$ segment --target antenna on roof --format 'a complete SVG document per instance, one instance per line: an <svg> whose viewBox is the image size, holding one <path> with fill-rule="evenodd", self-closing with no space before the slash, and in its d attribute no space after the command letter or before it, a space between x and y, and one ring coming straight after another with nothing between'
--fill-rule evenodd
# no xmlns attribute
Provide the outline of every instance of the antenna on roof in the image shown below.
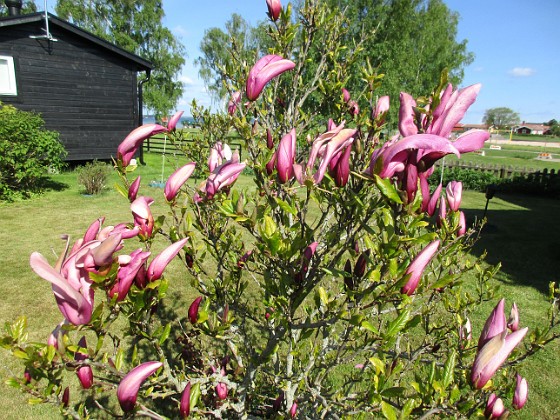
<svg viewBox="0 0 560 420"><path fill-rule="evenodd" d="M50 32L49 26L49 22L47 8L47 0L44 0L44 14L45 28L42 30L46 33L42 35L31 35L30 38L37 39L48 39L46 40L51 41L55 42L59 40L55 39Z"/></svg>

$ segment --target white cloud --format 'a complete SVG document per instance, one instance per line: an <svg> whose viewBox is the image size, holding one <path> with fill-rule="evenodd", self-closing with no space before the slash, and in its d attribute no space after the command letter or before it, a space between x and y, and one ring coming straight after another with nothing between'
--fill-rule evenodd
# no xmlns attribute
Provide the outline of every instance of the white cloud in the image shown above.
<svg viewBox="0 0 560 420"><path fill-rule="evenodd" d="M189 35L189 33L187 29L180 25L173 27L172 32L176 35L177 35L181 37L185 37Z"/></svg>
<svg viewBox="0 0 560 420"><path fill-rule="evenodd" d="M528 67L516 67L510 70L509 70L508 74L515 77L528 77L534 75L536 71L535 69Z"/></svg>
<svg viewBox="0 0 560 420"><path fill-rule="evenodd" d="M195 83L192 78L187 75L182 75L179 77L179 81L183 83L183 85L188 86L193 86Z"/></svg>

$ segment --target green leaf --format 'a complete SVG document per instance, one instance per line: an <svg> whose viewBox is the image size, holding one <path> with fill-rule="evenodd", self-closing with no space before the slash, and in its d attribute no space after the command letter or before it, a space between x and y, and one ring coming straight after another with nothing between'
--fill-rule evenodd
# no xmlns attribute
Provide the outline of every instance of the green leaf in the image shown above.
<svg viewBox="0 0 560 420"><path fill-rule="evenodd" d="M318 294L322 304L325 306L327 306L329 302L329 301L327 293L323 287L319 287L318 290Z"/></svg>
<svg viewBox="0 0 560 420"><path fill-rule="evenodd" d="M410 309L405 309L400 313L398 317L393 320L389 325L385 334L386 339L395 337L406 325L409 319L410 315Z"/></svg>
<svg viewBox="0 0 560 420"><path fill-rule="evenodd" d="M406 390L406 388L402 387L391 387L386 389L381 392L382 395L388 397L398 397L403 395Z"/></svg>
<svg viewBox="0 0 560 420"><path fill-rule="evenodd" d="M375 368L378 375L381 373L385 374L385 364L383 361L376 357L370 357L368 360Z"/></svg>
<svg viewBox="0 0 560 420"><path fill-rule="evenodd" d="M443 378L443 384L444 388L446 388L453 382L454 376L454 369L456 361L456 352L453 348L446 362L444 367Z"/></svg>
<svg viewBox="0 0 560 420"><path fill-rule="evenodd" d="M124 352L122 348L119 348L118 350L114 361L115 369L119 371L122 369L124 360Z"/></svg>
<svg viewBox="0 0 560 420"><path fill-rule="evenodd" d="M295 216L297 215L297 211L294 207L290 206L287 202L281 199L276 197L275 200L276 202L279 206L284 212L289 213Z"/></svg>
<svg viewBox="0 0 560 420"><path fill-rule="evenodd" d="M171 323L167 323L159 339L159 344L161 345L166 341L169 336L171 329Z"/></svg>
<svg viewBox="0 0 560 420"><path fill-rule="evenodd" d="M200 383L195 383L195 384L191 386L190 401L190 405L191 411L197 405L201 394L200 385Z"/></svg>
<svg viewBox="0 0 560 420"><path fill-rule="evenodd" d="M11 387L18 388L22 387L21 386L19 382L16 378L8 378L5 382L5 384Z"/></svg>
<svg viewBox="0 0 560 420"><path fill-rule="evenodd" d="M375 181L377 186L382 194L388 199L393 202L399 204L403 204L399 194L397 190L393 184L390 178L384 179L375 174Z"/></svg>
<svg viewBox="0 0 560 420"><path fill-rule="evenodd" d="M389 420L397 420L397 414L393 406L389 404L382 400L381 405L382 412L385 418Z"/></svg>
<svg viewBox="0 0 560 420"><path fill-rule="evenodd" d="M28 399L28 404L33 405L41 404L45 401L41 398L40 398L33 397Z"/></svg>
<svg viewBox="0 0 560 420"><path fill-rule="evenodd" d="M367 321L362 321L360 326L365 329L375 334L375 335L379 335L379 331L369 322Z"/></svg>

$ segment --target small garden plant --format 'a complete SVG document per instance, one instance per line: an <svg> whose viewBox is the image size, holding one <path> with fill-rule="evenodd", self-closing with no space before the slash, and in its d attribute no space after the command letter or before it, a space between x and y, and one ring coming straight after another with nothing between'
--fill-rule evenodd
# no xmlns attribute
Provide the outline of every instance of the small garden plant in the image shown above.
<svg viewBox="0 0 560 420"><path fill-rule="evenodd" d="M84 189L85 194L92 195L101 193L107 186L108 180L112 172L112 167L104 162L96 161L90 162L76 169L78 182Z"/></svg>
<svg viewBox="0 0 560 420"><path fill-rule="evenodd" d="M232 48L232 68L224 69L224 82L232 97L225 113L213 114L193 104L192 112L201 128L201 142L184 152L192 161L174 171L161 194L146 196L130 162L145 139L164 132L173 140L183 136L175 127L182 113L177 113L166 125L148 124L133 130L118 147L115 162L124 199L131 208L131 220L106 223L101 214L75 242L66 236L56 262L34 252L29 263L37 275L51 284L62 318L46 342L28 342L25 318L7 327L1 344L22 361L22 375L9 381L36 401L57 404L65 417L231 418L429 418L501 418L525 405L530 384L516 372L516 365L558 336L558 289L550 287L551 308L543 311L542 327L529 332L515 303L504 301L488 283L497 270L468 255L479 227L467 226L461 207L462 183L454 181L429 189L434 163L448 153L458 156L481 148L490 135L484 130L471 130L450 142L451 131L476 99L480 84L456 90L444 78L431 94L420 99L403 92L398 100L377 94L382 77L364 65L363 86L348 86L345 63L354 60L360 45L340 45L347 24L343 15L314 0L305 1L297 17L277 0L268 0L270 52L250 63L238 60ZM189 280L194 294L182 313L165 304L169 281ZM399 107L399 132L387 139L385 117L390 106ZM492 301L494 308L483 325L473 325L470 315L483 302ZM222 140L233 129L244 143L244 157ZM249 167L254 187L238 189L236 180ZM181 266L181 278L167 279L164 274L171 262ZM162 215L153 214L151 205L158 199L169 207ZM71 388L76 376L82 391ZM464 281L466 272L473 273L471 282Z"/></svg>

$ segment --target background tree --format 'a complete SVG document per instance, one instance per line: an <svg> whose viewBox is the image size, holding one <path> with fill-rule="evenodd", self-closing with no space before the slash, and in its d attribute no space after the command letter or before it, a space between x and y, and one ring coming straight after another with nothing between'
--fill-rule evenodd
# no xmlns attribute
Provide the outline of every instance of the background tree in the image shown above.
<svg viewBox="0 0 560 420"><path fill-rule="evenodd" d="M174 109L183 92L183 85L177 78L185 61L183 57L185 53L183 46L174 36L169 29L161 25L164 14L161 0L124 1L108 0L58 0L55 10L58 16L71 21L84 29L88 30L105 39L152 62L154 66L151 76L151 81L144 86L144 105L158 117L167 115Z"/></svg>
<svg viewBox="0 0 560 420"><path fill-rule="evenodd" d="M499 129L509 128L514 125L518 123L520 120L519 114L511 109L506 107L497 107L486 110L483 118L483 122L489 126L493 126Z"/></svg>
<svg viewBox="0 0 560 420"><path fill-rule="evenodd" d="M550 127L551 134L558 137L559 135L560 137L560 125L556 119L552 119L549 121L544 123L544 125L546 125Z"/></svg>
<svg viewBox="0 0 560 420"><path fill-rule="evenodd" d="M229 20L225 23L225 31L219 28L214 27L206 30L204 37L200 45L200 49L203 55L195 60L195 64L199 65L199 74L205 83L209 92L215 100L220 100L228 97L228 91L226 87L227 76L233 73L232 69L239 66L238 61L240 57L245 60L249 60L254 58L255 51L258 46L257 35L258 29L252 28L239 14L233 14Z"/></svg>
<svg viewBox="0 0 560 420"><path fill-rule="evenodd" d="M32 0L24 0L21 13L24 14L37 12L37 8L34 1ZM0 4L0 17L7 16L8 14L8 10L3 0Z"/></svg>
<svg viewBox="0 0 560 420"><path fill-rule="evenodd" d="M367 59L380 74L384 74L383 82L380 89L380 94L384 94L396 99L401 91L409 92L415 97L430 91L431 87L438 85L443 70L448 69L448 81L457 86L463 79L465 66L472 62L474 55L467 50L467 40L457 41L458 13L452 11L440 0L328 0L332 7L338 7L343 10L352 23L348 37L355 39L365 38L363 53L363 60ZM351 86L360 82L360 65L356 66ZM390 122L396 121L396 107L392 107Z"/></svg>
<svg viewBox="0 0 560 420"><path fill-rule="evenodd" d="M433 87L439 84L442 71L447 68L449 81L455 85L460 83L464 74L464 67L473 61L473 54L467 51L467 40L457 41L458 13L452 11L440 0L326 0L333 11L343 10L348 21L350 30L345 34L344 44L361 52L353 63L349 63L351 76L346 85L352 96L362 107L368 105L360 93L365 88L363 70L367 66L366 62L380 74L384 74L382 85L378 92L396 99L401 91L407 91L416 96L429 92ZM222 42L228 39L229 32L214 28L207 32L201 44L202 56L196 61L201 67L201 75L209 87L220 85L220 80L216 76L219 62L215 58L228 56L229 42ZM254 49L259 46L263 49L262 41L270 25L263 21L253 33L253 42L245 45ZM396 121L397 106L391 108L389 121ZM216 92L221 99L225 97L223 92ZM300 2L296 2L296 9L300 8Z"/></svg>

